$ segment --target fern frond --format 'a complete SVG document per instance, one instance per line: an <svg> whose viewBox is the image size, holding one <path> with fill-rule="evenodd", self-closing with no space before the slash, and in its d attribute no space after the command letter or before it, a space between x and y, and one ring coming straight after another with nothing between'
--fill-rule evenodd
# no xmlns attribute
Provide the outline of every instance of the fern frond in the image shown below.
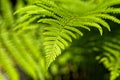
<svg viewBox="0 0 120 80"><path fill-rule="evenodd" d="M108 13L119 13L119 8L110 7L119 4L119 0L115 1L114 0L110 0L104 1L104 0L96 2L92 1L87 3L87 2L85 3L81 1L76 1L72 3L71 2L70 0L67 1L58 1L59 2L60 2L58 6L57 1L52 0L41 0L36 2L34 2L36 3L32 6L24 8L17 12L16 12L17 14L22 13L23 18L19 19L18 24L18 26L14 29L18 29L18 31L22 30L23 31L25 30L23 28L32 24L30 23L35 23L40 25L40 27L43 27L43 31L41 34L43 35L42 40L44 47L44 51L46 55L46 63L47 67L54 61L57 56L61 54L62 50L66 49L70 44L71 41L72 43L72 39L75 38L75 40L78 36L82 36L84 32L82 32L81 28L85 29L90 31L91 27L96 28L97 28L102 36L103 32L102 26L106 28L110 31L110 27L108 23L105 20L107 19L117 23L120 24L120 20L118 19L114 16ZM80 8L81 9L85 6L85 10L82 11L78 9ZM71 6L67 3L73 4ZM72 7L73 8L69 9L69 6ZM76 10L71 10L74 8ZM60 4L62 6L60 7L59 7ZM92 5L90 4L94 4L94 6ZM78 5L77 7L75 6ZM36 8L35 10L33 9ZM74 11L77 10L79 11ZM22 21L24 22L19 22ZM96 3L98 4L95 4ZM26 24L27 22L27 25Z"/></svg>
<svg viewBox="0 0 120 80"><path fill-rule="evenodd" d="M64 28L68 30L73 31L77 33L82 36L83 36L83 33L79 30L73 27L65 26Z"/></svg>
<svg viewBox="0 0 120 80"><path fill-rule="evenodd" d="M92 21L100 24L106 28L110 31L110 27L108 23L104 20L100 18L91 16L87 17L89 16L85 17L81 17L81 18L85 18L87 21L91 21L92 23Z"/></svg>
<svg viewBox="0 0 120 80"><path fill-rule="evenodd" d="M22 43L24 43L24 46L28 48L30 52L32 57L36 60L40 60L38 59L42 56L39 55L41 55L39 50L37 46L36 48L37 45L34 44L37 44L33 42L35 42L30 35L26 34L27 35L20 35Z"/></svg>
<svg viewBox="0 0 120 80"><path fill-rule="evenodd" d="M120 61L119 63L120 59L119 56L120 58L120 40L119 42L120 38L119 35L116 36L112 38L108 37L106 37L103 43L102 49L103 53L102 57L100 58L100 62L102 62L105 66L105 67L109 69L111 77L110 76L110 80L115 80L119 75L120 74L119 70L120 66L119 68L120 64ZM116 33L118 34L120 33Z"/></svg>
<svg viewBox="0 0 120 80"><path fill-rule="evenodd" d="M102 10L93 11L92 13L111 13L116 14L120 14L120 8L119 8L109 7L111 8L107 8Z"/></svg>
<svg viewBox="0 0 120 80"><path fill-rule="evenodd" d="M41 10L45 10L41 8L34 5L32 5L24 7L24 9L22 8L16 11L14 14L16 14L20 13L21 15L26 13L28 11L34 11L35 10L36 11Z"/></svg>
<svg viewBox="0 0 120 80"><path fill-rule="evenodd" d="M32 66L25 61L27 60L24 60L24 57L23 59L20 53L16 48L12 42L10 42L8 35L8 33L5 33L5 32L1 34L1 37L3 41L3 43L7 49L11 54L20 66L30 75L34 78L36 78L36 74L34 70L33 66ZM13 54L13 52L14 52L14 53ZM17 57L16 58L16 56L17 56ZM31 69L32 69L32 70L31 71Z"/></svg>
<svg viewBox="0 0 120 80"><path fill-rule="evenodd" d="M15 11L23 7L24 5L25 7L25 4L23 0L16 0Z"/></svg>
<svg viewBox="0 0 120 80"><path fill-rule="evenodd" d="M45 46L46 52L46 65L48 68L50 64L54 61L57 56L61 54L61 48L60 50L59 46L55 45L53 46L49 45L51 46ZM51 55L52 53L52 57Z"/></svg>
<svg viewBox="0 0 120 80"><path fill-rule="evenodd" d="M120 0L107 0L109 1L106 0L105 3L102 3L104 4L100 6L101 10L103 8L107 8L115 5L119 5L120 4Z"/></svg>
<svg viewBox="0 0 120 80"><path fill-rule="evenodd" d="M40 17L38 16L34 16L36 17L33 17L29 20L27 22L23 22L23 24L17 26L19 27L15 28L15 30L17 30L21 28L24 29L21 27L26 26L28 26L30 24L35 20Z"/></svg>
<svg viewBox="0 0 120 80"><path fill-rule="evenodd" d="M119 24L120 24L120 20L113 15L111 14L120 14L120 8L118 7L115 8L114 6L120 4L120 0L91 0L87 1L79 0L71 1L73 0L35 0L35 2L31 0L26 0L24 4L24 0L17 0L17 2L18 6L15 6L17 10L14 14L17 16L13 16L13 12L14 8L11 4L9 0L1 0L0 3L0 11L2 11L0 14L0 65L11 80L19 80L19 75L15 66L19 66L21 69L35 80L39 79L44 80L44 79L43 75L45 71L44 69L47 69L50 65L56 58L56 57L62 53L62 51L69 47L74 38L75 39L76 39L84 35L86 30L90 31L92 27L97 29L100 33L102 35L104 30L103 27L108 28L106 29L110 31L110 26L107 22L106 19L110 20ZM101 60L104 64L111 72L111 80L117 79L115 78L118 77L120 73L119 69L120 64L119 60L120 54L119 56L120 48L120 43L118 40L120 39L117 35L116 40L109 38L109 40L105 40L102 45L100 44L99 48L96 46L94 46L95 50L97 48L98 50L102 49L103 53L104 53ZM94 37L84 37L83 41L86 39L94 39ZM21 7L26 5L27 4L33 4L22 8ZM95 45L95 43L90 43L90 47L91 45ZM2 79L2 76L0 71L0 79ZM14 33L18 31L18 34ZM94 34L96 32L94 32L90 34ZM12 31L15 30L15 32Z"/></svg>
<svg viewBox="0 0 120 80"><path fill-rule="evenodd" d="M62 17L66 16L66 14L65 15L63 11L65 10L61 8L56 5L53 1L47 0L43 0L41 1L37 1L35 5L44 9L55 14L56 15L60 17ZM70 13L67 14L68 16L69 14ZM59 12L59 13L58 14L58 12Z"/></svg>
<svg viewBox="0 0 120 80"><path fill-rule="evenodd" d="M26 51L24 46L22 45L21 44L20 38L13 34L12 33L13 37L12 38L14 42L14 45L19 46L19 48L17 47L15 48L21 52L21 56L23 56L23 58L27 61L28 61L29 64L35 68L37 68L37 65L35 61L32 57L32 56L29 55L27 51Z"/></svg>
<svg viewBox="0 0 120 80"><path fill-rule="evenodd" d="M19 68L20 66L22 70L23 70L34 79L38 79L39 78L43 80L44 80L42 71L44 71L44 61L42 55L41 55L39 50L38 49L38 45L36 45L35 41L31 40L32 38L33 37L28 37L27 33L24 37L21 35L15 35L14 32L10 31L12 32L10 34L9 31L7 31L3 29L2 28L0 36L1 40L0 43L2 43L6 50L7 51L9 51L4 53L7 54L8 54L7 57L10 55L10 57L11 55L13 59L10 59L13 61L14 60L17 65L19 65ZM1 51L5 49L0 48L1 50ZM14 76L13 74L10 75ZM24 45L21 44L24 43ZM7 68L5 67L4 67L5 69ZM2 66L3 68L3 65Z"/></svg>
<svg viewBox="0 0 120 80"><path fill-rule="evenodd" d="M18 22L21 23L25 22L24 23L24 25L29 26L29 28L29 29L31 28L35 30L38 26L38 25L28 25L32 22L36 19L36 15L33 19L33 21L28 22L26 21L30 19L28 18L32 18L31 16L27 15L26 16L21 18L19 22L16 21L17 19L16 18L19 18L21 15L26 14L21 12L21 14L16 16L13 16L13 10L11 6L11 4L9 0L1 0L0 3L0 11L2 11L2 13L0 13L0 68L4 69L3 70L3 72L0 71L0 79L4 80L4 77L6 80L6 75L9 80L20 80L20 77L19 77L21 73L17 71L18 67L26 74L31 77L35 80L39 79L44 80L44 76L43 75L45 71L43 70L45 69L44 64L44 59L42 53L40 53L39 46L39 44L37 44L37 40L34 40L32 35L33 35L32 31L30 34L30 32L25 35L22 33L19 35L14 32L13 33L13 28L17 22L18 25ZM20 0L17 2L21 5L18 7L21 7L22 2L20 3L18 2L22 0ZM24 27L23 30L26 30L27 28L28 27ZM21 28L20 25L17 29ZM5 73L5 77L4 75ZM23 4L24 6L24 3ZM35 35L34 36L35 38Z"/></svg>
<svg viewBox="0 0 120 80"><path fill-rule="evenodd" d="M107 53L103 53L107 55L106 56L109 58L113 58L109 60L111 61L108 61L109 59L104 60L103 62L106 67L111 71L111 80L115 80L119 75L120 74L119 71L119 67L120 63L119 60L120 54L119 56L119 51L114 50L108 47L102 47L107 51L109 52ZM109 57L108 54L111 54ZM103 59L104 59L104 58L103 57ZM102 59L101 58L101 60L102 60ZM114 73L114 74L113 75L113 73Z"/></svg>
<svg viewBox="0 0 120 80"><path fill-rule="evenodd" d="M112 20L112 21L117 23L120 24L120 20L113 16L106 14L93 14L94 16L99 17L105 19Z"/></svg>
<svg viewBox="0 0 120 80"><path fill-rule="evenodd" d="M5 67L3 67L3 68L9 77L9 79L14 80L19 80L20 79L18 73L18 72L15 68L15 66L8 55L9 54L5 54L7 53L5 49L4 50L4 46L3 48L1 42L0 45L0 62L1 64L0 65ZM2 78L1 80L3 80Z"/></svg>
<svg viewBox="0 0 120 80"><path fill-rule="evenodd" d="M81 22L82 25L94 27L98 29L101 35L103 34L103 32L102 28L99 24L91 22Z"/></svg>
<svg viewBox="0 0 120 80"><path fill-rule="evenodd" d="M111 8L113 7L109 8L103 11L103 13L109 13L120 14L120 8Z"/></svg>
<svg viewBox="0 0 120 80"><path fill-rule="evenodd" d="M0 0L0 11L1 9L2 16L4 20L8 25L6 26L13 25L14 20L13 15L12 5L10 1L8 0Z"/></svg>
<svg viewBox="0 0 120 80"><path fill-rule="evenodd" d="M57 29L57 26L62 24L62 23L55 19L47 19L46 18L38 20L38 23L43 23L51 25L55 25ZM48 27L53 29L55 28L53 27ZM46 29L46 28L45 27L45 29Z"/></svg>
<svg viewBox="0 0 120 80"><path fill-rule="evenodd" d="M76 39L77 39L77 36L72 32L68 30L63 30L64 33L68 34L72 37ZM83 35L80 31L81 34L80 35L82 34Z"/></svg>

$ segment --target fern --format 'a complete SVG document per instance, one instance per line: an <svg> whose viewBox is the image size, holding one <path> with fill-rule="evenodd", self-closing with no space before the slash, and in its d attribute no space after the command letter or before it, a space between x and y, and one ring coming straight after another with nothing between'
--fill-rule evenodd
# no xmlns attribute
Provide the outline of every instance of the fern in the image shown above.
<svg viewBox="0 0 120 80"><path fill-rule="evenodd" d="M104 41L106 42L103 42L103 46L101 46L102 48L103 54L97 58L100 59L100 62L104 62L103 63L106 67L107 68L111 71L111 76L110 80L115 80L119 75L119 70L120 66L119 68L120 63L119 60L120 55L119 52L120 54L119 48L120 50L120 45L119 38L120 40L119 33L120 32L116 33L119 34L117 35L111 39L111 37L110 36L106 38L105 39Z"/></svg>
<svg viewBox="0 0 120 80"><path fill-rule="evenodd" d="M96 4L93 2L89 3L89 2L84 4L82 1L76 1L71 4L75 5L73 4L79 4L79 8L85 7L86 10L87 11L82 11L82 13L79 9L80 12L74 12L66 7L62 6L64 2L60 1L61 3L61 7L58 6L56 1L44 0L40 0L35 3L34 6L29 6L25 8L19 10L15 13L21 13L24 15L30 15L32 17L27 17L23 16L22 20L21 21L24 19L26 19L26 20L26 21L22 22L22 24L20 22L16 30L19 29L21 29L25 27L21 25L24 25L27 22L32 21L37 21L39 23L50 24L47 26L45 26L43 33L44 36L43 39L44 40L43 43L46 56L46 66L48 67L59 54L61 54L61 51L65 49L72 40L73 38L77 38L79 34L81 37L83 34L83 32L79 29L81 28L85 29L90 30L91 27L94 27L98 29L101 35L103 34L103 32L102 25L110 31L110 27L108 23L104 20L102 19L108 19L113 21L117 23L120 23L120 20L113 16L107 13L119 13L119 8L111 8L111 6L118 4L119 4L118 1L109 0L111 1L107 2L109 1L103 1L99 2ZM35 10L29 9L31 8L36 8ZM31 19L34 18L37 17L35 20ZM90 5L90 4L94 4L95 6ZM77 9L76 5L74 8ZM97 6L99 4L102 6ZM28 20L29 18L29 21L27 21L27 18ZM64 4L68 5L67 3ZM70 0L68 0L69 3ZM87 7L84 6L86 6L87 3ZM105 4L100 4L103 3ZM30 22L30 23L31 24L32 22ZM71 7L73 7L72 5ZM44 39L45 37L45 41ZM77 2L79 3L76 3ZM20 26L22 27L19 27Z"/></svg>
<svg viewBox="0 0 120 80"><path fill-rule="evenodd" d="M24 72L30 76L35 80L39 79L44 80L45 73L46 71L50 65L56 58L58 56L66 49L70 46L73 41L73 39L82 39L87 32L87 31L91 31L93 35L95 33L93 29L95 28L99 31L100 35L102 35L105 27L108 31L112 31L111 30L110 26L107 20L111 20L113 22L120 24L120 20L112 14L120 14L120 8L118 7L113 7L120 4L120 0L90 0L86 1L82 0L74 0L76 1L68 0L35 0L34 4L32 0L27 0L26 3L22 0L17 0L17 5L13 6L10 2L9 0L1 0L0 3L0 11L1 9L0 18L0 65L1 67L8 76L10 80L20 80L19 75L20 77L18 70L16 66L19 66ZM101 58L98 57L111 72L111 80L115 80L119 75L119 44L118 40L111 39L111 36L110 38L103 40L106 41L101 43L104 44L97 47L97 45L93 45L93 43L90 43L91 46L92 44L94 48L93 50L97 48L97 50L103 50L103 54ZM2 72L0 71L0 79L4 80L2 79L5 77L1 74ZM17 10L13 16L13 10ZM93 38L92 36L88 38L86 37L85 39ZM119 39L119 36L117 36L116 39Z"/></svg>
<svg viewBox="0 0 120 80"><path fill-rule="evenodd" d="M1 61L0 59L2 65L0 66L5 66L6 68L3 67L10 78L11 79L15 80L19 80L18 74L16 70L13 66L14 66L12 61L10 60L12 59L9 59L8 55L7 55L5 50L2 48L0 48L1 54L0 52L0 57ZM1 45L0 44L0 46L1 46Z"/></svg>
<svg viewBox="0 0 120 80"><path fill-rule="evenodd" d="M0 12L0 63L1 61L0 65L1 67L4 71L10 80L20 80L20 76L18 71L18 67L17 66L21 67L26 73L27 74L33 78L35 80L39 79L44 80L43 74L44 72L44 60L39 51L38 45L35 46L34 42L35 43L38 41L32 39L32 37L34 37L35 36L30 36L31 34L29 33L25 35L24 34L16 35L14 31L13 33L12 27L13 28L15 24L13 23L15 22L12 10L10 9L9 8L9 7L12 8L9 3L11 3L7 0L1 0L0 3L2 7L0 7L0 8L2 12L1 14ZM7 9L6 8L5 10L3 5L4 3ZM4 78L4 76L3 78L1 74L1 79ZM25 45L21 45L24 43L25 43ZM8 20L7 18L8 16ZM32 40L33 42L31 42Z"/></svg>

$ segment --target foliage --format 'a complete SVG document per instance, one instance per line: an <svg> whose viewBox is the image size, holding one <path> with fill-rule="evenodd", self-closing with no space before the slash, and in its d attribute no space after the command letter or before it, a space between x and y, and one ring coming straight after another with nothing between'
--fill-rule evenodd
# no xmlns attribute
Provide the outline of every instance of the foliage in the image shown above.
<svg viewBox="0 0 120 80"><path fill-rule="evenodd" d="M116 23L120 24L120 21L115 14L120 14L120 10L119 3L120 5L120 0L73 0L75 1L69 0L33 0L35 1L29 0L16 0L16 4L12 4L10 0L1 0L0 3L0 59L0 65L1 67L0 80L4 80L5 77L4 77L3 73L7 73L6 74L10 80L20 80L19 70L18 67L22 69L24 72L35 80L45 80L46 74L48 69L50 65L56 58L59 55L65 51L68 51L70 55L71 54L76 53L72 50L76 49L80 50L79 55L84 54L82 53L87 53L87 54L96 52L97 53L101 53L93 57L95 57L106 66L105 67L110 71L110 80L115 80L120 74L119 68L120 62L119 63L120 44L119 27L116 28L115 25L120 26L115 24ZM110 24L115 21L114 25ZM74 49L70 50L73 46ZM98 33L99 30L100 36ZM110 28L111 25L111 30ZM103 33L104 30L104 35ZM77 40L79 41L74 41Z"/></svg>

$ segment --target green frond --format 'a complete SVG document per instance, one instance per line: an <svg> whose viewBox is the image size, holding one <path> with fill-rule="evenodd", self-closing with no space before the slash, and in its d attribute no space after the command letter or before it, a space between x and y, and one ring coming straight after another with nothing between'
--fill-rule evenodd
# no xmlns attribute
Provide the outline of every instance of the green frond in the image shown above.
<svg viewBox="0 0 120 80"><path fill-rule="evenodd" d="M87 17L89 16L85 17L81 17L84 18L88 21L91 21L92 23L92 21L100 24L106 28L110 31L110 27L108 23L104 20L100 18L91 16Z"/></svg>
<svg viewBox="0 0 120 80"><path fill-rule="evenodd" d="M83 33L79 30L73 27L65 26L64 28L75 32L82 36L83 36Z"/></svg>
<svg viewBox="0 0 120 80"><path fill-rule="evenodd" d="M13 25L14 20L13 15L12 5L10 1L8 0L0 0L0 8L1 12L0 13L1 13L4 20L8 25L6 26Z"/></svg>
<svg viewBox="0 0 120 80"><path fill-rule="evenodd" d="M86 32L84 31L86 30L90 31L92 27L98 29L98 30L102 36L104 29L101 28L106 27L110 32L110 26L107 22L106 19L110 20L119 24L120 24L120 20L113 15L111 14L120 14L120 8L114 8L114 6L120 4L120 0L91 0L87 1L79 0L71 1L73 0L34 0L36 1L28 0L24 2L24 0L17 0L17 4L19 4L17 7L15 4L15 9L12 8L14 8L11 4L9 0L1 0L0 3L0 11L2 11L2 13L0 13L0 51L3 53L0 53L0 60L2 64L0 64L5 71L5 72L11 80L19 80L19 74L15 66L19 66L24 72L30 76L35 80L39 79L44 80L44 79L43 75L45 71L44 69L48 69L50 65L56 58L58 56L62 53L62 51L68 48L74 39L76 39L82 36L87 40L90 38L91 39L95 39L92 36L88 37L82 35L86 34L90 34ZM89 44L95 47L93 48L102 49L103 51L103 56L102 56L100 61L111 71L111 80L112 80L116 79L119 75L119 64L120 66L119 58L120 46L119 39L117 36L117 42L113 42L116 41L112 39L108 39L111 41L105 40L102 45L98 46L94 46L95 44L96 43L91 43ZM91 31L91 34L95 34L94 29L93 32ZM13 14L13 12L14 10L18 10ZM16 74L16 77L12 76ZM22 6L26 6L24 7L22 9ZM84 42L83 40L83 43L81 42L82 45ZM2 79L1 75L0 79ZM10 26L9 28L7 27Z"/></svg>
<svg viewBox="0 0 120 80"><path fill-rule="evenodd" d="M29 55L25 48L21 43L21 42L20 38L13 34L12 33L13 37L12 38L14 42L14 45L19 46L19 49L17 46L16 48L20 53L21 51L21 56L23 56L23 58L27 61L28 61L29 64L35 68L33 69L37 68L37 65L35 61L32 57L32 56Z"/></svg>
<svg viewBox="0 0 120 80"><path fill-rule="evenodd" d="M6 71L4 72L8 74L6 75L8 75L10 80L19 80L20 79L17 71L15 68L15 66L8 55L9 54L5 54L9 52L5 52L7 51L3 48L5 47L2 47L2 44L0 43L0 62L1 64L0 65L4 67L2 68ZM3 80L2 78L1 80Z"/></svg>
<svg viewBox="0 0 120 80"><path fill-rule="evenodd" d="M49 46L45 46L46 51L45 49L46 53L46 68L48 68L53 61L54 61L57 56L61 54L61 50L58 45L54 44L56 45ZM52 54L52 55L51 56L51 54Z"/></svg>
<svg viewBox="0 0 120 80"><path fill-rule="evenodd" d="M60 17L63 17L63 19L65 15L66 16L70 15L67 10L65 10L57 6L53 1L47 0L40 0L42 1L37 1L35 5L44 9L55 14L56 15ZM64 12L67 12L67 14L64 14Z"/></svg>
<svg viewBox="0 0 120 80"><path fill-rule="evenodd" d="M23 8L17 10L14 14L19 14L17 13L21 14L21 15L26 13L30 11L34 11L45 10L41 8L34 5L30 5L28 6L27 6Z"/></svg>
<svg viewBox="0 0 120 80"><path fill-rule="evenodd" d="M17 30L21 28L22 30L24 25L25 27L32 23L33 21L39 18L39 16L34 16L36 17L33 17L30 19L26 21L21 24L20 24L15 28L13 29L16 30Z"/></svg>
<svg viewBox="0 0 120 80"><path fill-rule="evenodd" d="M24 57L23 59L20 53L16 48L13 43L9 40L8 33L5 33L5 32L1 34L1 37L5 46L7 49L11 54L20 66L30 75L35 79L36 78L36 74L34 70L33 66L32 66L25 61L27 60L24 60ZM16 56L17 56L17 57L16 58Z"/></svg>
<svg viewBox="0 0 120 80"><path fill-rule="evenodd" d="M92 22L81 22L82 25L94 27L98 29L101 35L103 34L103 32L102 28L99 24Z"/></svg>
<svg viewBox="0 0 120 80"><path fill-rule="evenodd" d="M29 24L31 25L27 25L27 26L22 28L21 31L16 32L19 34L25 31L26 29L26 31L29 30L34 30L38 28L38 25L36 24Z"/></svg>
<svg viewBox="0 0 120 80"><path fill-rule="evenodd" d="M110 80L115 80L119 76L120 73L119 73L119 65L120 65L119 58L120 55L119 55L119 51L116 51L117 50L111 49L111 48L106 46L106 47L103 47L106 51L109 51L106 54L107 57L110 58L110 60L109 59L107 59L103 61L104 64L111 71L111 77L110 77ZM109 54L111 54L110 56ZM105 54L105 53L104 54ZM108 55L109 55L109 56ZM109 61L108 60L109 60ZM113 74L114 73L114 74Z"/></svg>
<svg viewBox="0 0 120 80"><path fill-rule="evenodd" d="M109 42L107 42L104 44L115 49L119 50L120 48L120 46L116 44Z"/></svg>
<svg viewBox="0 0 120 80"><path fill-rule="evenodd" d="M104 4L103 2L103 5L99 7L102 8L106 8L107 6L107 8L112 6L120 4L120 0L106 0Z"/></svg>
<svg viewBox="0 0 120 80"><path fill-rule="evenodd" d="M67 29L63 30L63 33L67 33L68 34L72 37L76 39L77 37L74 33L69 30L65 30ZM81 34L80 33L80 35L81 35Z"/></svg>
<svg viewBox="0 0 120 80"><path fill-rule="evenodd" d="M38 45L35 45L38 43L34 43L36 42L32 39L31 35L25 34L27 35L21 35L22 41L23 44L24 42L24 46L28 48L31 54L31 57L32 55L34 59L35 57L35 60L39 60L39 58L42 58L39 50Z"/></svg>
<svg viewBox="0 0 120 80"><path fill-rule="evenodd" d="M18 69L19 68L26 74L31 77L31 78L35 80L39 79L44 80L43 73L44 75L45 69L45 62L39 47L41 46L38 44L38 40L32 38L36 38L31 35L33 34L32 31L24 35L24 32L20 31L19 35L15 33L13 27L15 27L16 23L19 24L24 22L24 25L28 27L20 27L22 24L18 26L23 30L25 30L27 31L29 26L29 29L33 29L35 30L38 26L37 24L31 25L34 23L32 23L36 18L33 19L31 16L27 15L26 15L23 17L20 18L21 14L22 15L26 14L24 12L28 10L26 9L22 14L22 11L20 15L18 15L14 16L12 11L14 11L13 6L11 8L11 1L7 0L1 0L0 3L0 11L2 11L2 13L0 13L0 80L5 80L6 78L10 80L20 80L21 78L19 77L21 74ZM21 5L18 7L21 7L23 2L19 3L20 0L17 3ZM31 18L32 18L32 21L30 20L28 19ZM16 9L18 8L15 5ZM28 11L29 13L29 9L30 9L29 7ZM1 72L1 68L3 69ZM19 18L21 19L15 19L18 18ZM17 27L15 30L18 29ZM17 20L19 21L17 22L16 20ZM28 22L27 22L28 20L30 21ZM42 7L41 9L43 10Z"/></svg>
<svg viewBox="0 0 120 80"><path fill-rule="evenodd" d="M21 23L24 22L30 18L32 17L28 14L27 14L23 16L18 19L17 18L17 22Z"/></svg>
<svg viewBox="0 0 120 80"><path fill-rule="evenodd" d="M78 27L84 28L85 29L89 31L90 31L90 28L86 26L78 24L80 25ZM76 26L75 25L75 27L76 27Z"/></svg>
<svg viewBox="0 0 120 80"><path fill-rule="evenodd" d="M50 32L44 32L43 34L46 36L57 36L58 33L54 34L56 33L52 32L48 31ZM55 31L55 30L54 29L54 31Z"/></svg>
<svg viewBox="0 0 120 80"><path fill-rule="evenodd" d="M110 8L98 10L96 11L91 12L93 13L111 13L116 14L120 14L120 8L118 8L110 7Z"/></svg>
<svg viewBox="0 0 120 80"><path fill-rule="evenodd" d="M66 37L64 37L65 39L64 38L63 40L63 36L58 34L57 32L56 34L50 31L46 31L48 32L44 32L44 36L45 36L44 40L45 40L43 44L44 46L44 48L46 52L45 52L47 57L46 58L46 67L49 67L50 64L56 57L57 56L60 54L61 54L61 49L66 49L64 48L68 46L68 42L65 40L66 38L67 39L71 41L71 37L70 37L66 34L63 35ZM56 51L57 48L58 51ZM51 59L53 60L48 60ZM49 58L48 56L49 54Z"/></svg>
<svg viewBox="0 0 120 80"><path fill-rule="evenodd" d="M72 38L68 35L70 34L63 33L64 35L60 35L60 36L70 42L72 42ZM61 34L62 34L62 33L61 33Z"/></svg>
<svg viewBox="0 0 120 80"><path fill-rule="evenodd" d="M120 14L120 8L111 8L113 7L109 8L102 12L105 13L109 13Z"/></svg>
<svg viewBox="0 0 120 80"><path fill-rule="evenodd" d="M103 53L103 55L101 57L100 62L101 62L105 65L106 69L107 67L110 72L110 76L111 74L110 80L115 80L119 75L120 74L119 70L120 66L119 68L120 64L120 61L119 63L120 59L119 56L120 58L120 40L119 42L120 38L119 35L116 35L116 36L112 38L110 37L106 37L103 43L102 49ZM118 32L117 34L119 34Z"/></svg>
<svg viewBox="0 0 120 80"><path fill-rule="evenodd" d="M64 50L65 48L64 44L59 40L57 40L56 43L59 47L60 48Z"/></svg>
<svg viewBox="0 0 120 80"><path fill-rule="evenodd" d="M58 39L63 45L64 43L64 47L67 47L69 46L69 44L66 40L61 37L58 37ZM66 48L62 48L64 49Z"/></svg>
<svg viewBox="0 0 120 80"><path fill-rule="evenodd" d="M44 71L45 67L44 69L44 61L42 56L38 48L38 45L35 44L37 44L32 38L34 37L30 37L32 36L25 34L27 35L21 36L23 35L16 35L12 33L14 32L9 33L4 30L2 30L1 34L0 38L1 36L1 41L5 47L5 48L8 52L4 53L6 54L10 54L7 56L11 55L13 59L12 60L14 59L17 65L20 65L18 66L22 68L22 70L23 70L34 79L38 79L39 78L43 80L44 80L42 71ZM3 48L3 49L1 48L0 47L1 51L5 49ZM13 76L16 76L12 74L10 74ZM21 44L25 43L24 44L24 45ZM40 69L42 68L43 70ZM39 61L39 65L38 63ZM6 67L5 68L6 70Z"/></svg>
<svg viewBox="0 0 120 80"><path fill-rule="evenodd" d="M23 7L24 5L25 7L25 4L23 0L17 0L16 3L15 7L15 11Z"/></svg>
<svg viewBox="0 0 120 80"><path fill-rule="evenodd" d="M61 22L59 20L53 19L47 19L46 18L38 20L39 23L43 23L55 25L58 24L56 25L61 25Z"/></svg>
<svg viewBox="0 0 120 80"><path fill-rule="evenodd" d="M74 21L74 20L66 25L71 26L78 28L82 28L87 30L90 31L90 28L87 26L80 24L79 21Z"/></svg>
<svg viewBox="0 0 120 80"><path fill-rule="evenodd" d="M29 4L33 4L34 2L31 0L27 0L28 5Z"/></svg>
<svg viewBox="0 0 120 80"><path fill-rule="evenodd" d="M119 24L120 24L120 20L113 16L106 14L93 14L93 16L100 17L101 18L110 20Z"/></svg>
<svg viewBox="0 0 120 80"><path fill-rule="evenodd" d="M50 41L55 40L55 37L45 37L44 39L45 41L49 41L50 39Z"/></svg>
<svg viewBox="0 0 120 80"><path fill-rule="evenodd" d="M56 1L46 0L42 0L40 1L36 1L32 6L28 6L17 11L15 14L22 14L22 17L18 19L18 24L15 30L21 31L21 30L23 31L28 29L29 31L30 27L26 27L32 25L32 23L38 24L41 28L44 24L42 35L43 35L42 40L44 50L43 50L46 56L46 67L50 67L49 66L55 59L60 53L61 55L62 50L66 49L70 44L71 43L73 38L75 39L79 36L83 36L83 33L81 29L82 28L87 30L90 31L91 27L96 28L97 28L102 36L103 32L102 26L106 28L110 31L110 26L104 19L112 20L113 21L117 23L120 23L120 20L113 16L107 13L119 13L119 8L116 8L110 7L117 4L119 4L118 1L109 0L109 2L103 0L101 1L96 2L92 1L88 4L81 1L78 4L77 2L79 1L74 2L70 7L78 8L75 5L81 4L80 7L82 6L82 7L84 6L86 10L83 10L83 12L77 9L74 9L79 11L75 12L66 8L70 5L66 2L71 2L69 1L64 1L63 0L63 4L61 0L60 2L61 6L60 8ZM95 3L99 4L99 6L97 5L95 5ZM94 6L91 6L89 5L94 4ZM65 7L64 5L65 5L67 6ZM31 28L32 29L33 25ZM87 7L88 6L90 7ZM27 28L24 28L25 27ZM56 51L57 50L59 51Z"/></svg>

